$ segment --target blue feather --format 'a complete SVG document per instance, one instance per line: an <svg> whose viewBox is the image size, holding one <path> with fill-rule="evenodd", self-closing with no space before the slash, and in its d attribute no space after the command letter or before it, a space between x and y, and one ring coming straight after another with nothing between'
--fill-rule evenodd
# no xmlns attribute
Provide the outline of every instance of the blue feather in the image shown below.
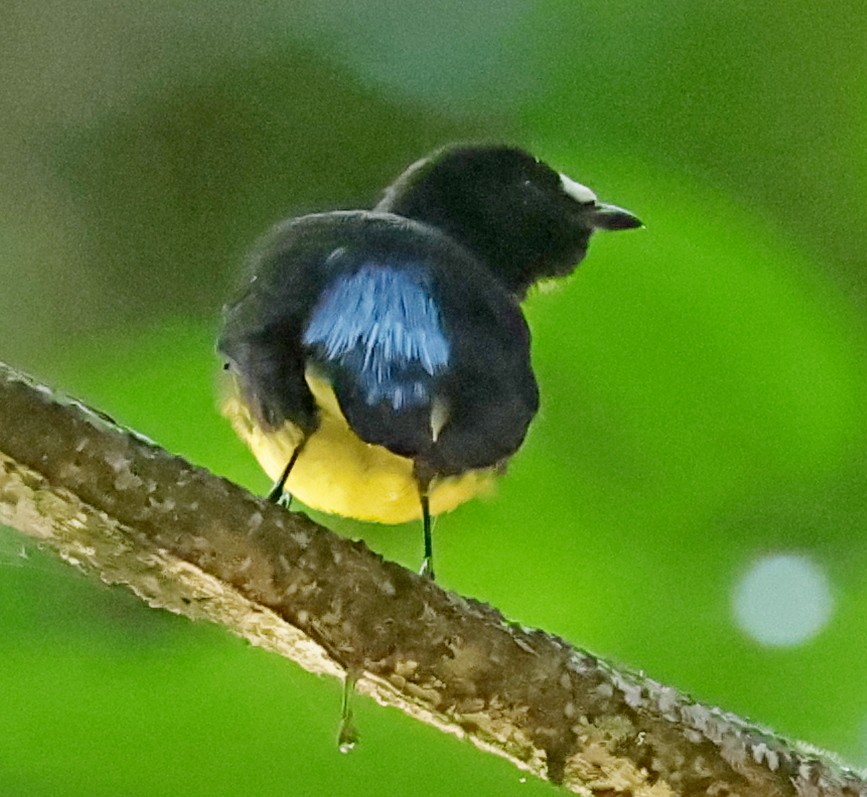
<svg viewBox="0 0 867 797"><path fill-rule="evenodd" d="M314 309L303 335L303 343L317 351L321 357L349 372L369 405L387 402L396 410L423 405L431 401L430 380L444 371L449 362L450 346L443 331L439 309L431 295L425 275L416 269L368 263L350 274L339 276L323 293Z"/></svg>

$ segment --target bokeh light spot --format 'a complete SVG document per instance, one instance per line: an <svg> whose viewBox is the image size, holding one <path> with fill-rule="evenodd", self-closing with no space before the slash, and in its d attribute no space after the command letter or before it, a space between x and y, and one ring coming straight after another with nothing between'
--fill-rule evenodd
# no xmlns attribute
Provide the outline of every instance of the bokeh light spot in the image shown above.
<svg viewBox="0 0 867 797"><path fill-rule="evenodd" d="M792 646L806 642L822 630L831 618L834 601L828 581L822 569L807 556L793 554L773 554L755 560L733 590L733 609L736 623L742 631L763 645L774 646Z"/></svg>

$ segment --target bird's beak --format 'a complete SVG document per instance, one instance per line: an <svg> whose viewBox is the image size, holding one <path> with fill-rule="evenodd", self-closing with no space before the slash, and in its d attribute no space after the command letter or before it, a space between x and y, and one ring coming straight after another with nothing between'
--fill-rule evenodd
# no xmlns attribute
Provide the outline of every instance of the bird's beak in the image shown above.
<svg viewBox="0 0 867 797"><path fill-rule="evenodd" d="M591 226L595 229L602 229L612 231L638 228L644 225L635 215L624 209L613 205L596 202L587 212Z"/></svg>

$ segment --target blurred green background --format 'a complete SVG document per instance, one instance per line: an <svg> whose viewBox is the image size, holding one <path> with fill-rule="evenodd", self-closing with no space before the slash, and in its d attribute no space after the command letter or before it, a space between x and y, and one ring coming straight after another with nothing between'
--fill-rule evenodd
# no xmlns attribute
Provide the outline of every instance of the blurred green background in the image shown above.
<svg viewBox="0 0 867 797"><path fill-rule="evenodd" d="M367 206L405 165L436 146L458 138L517 142L646 221L645 232L596 237L588 260L562 288L532 295L527 303L544 403L541 414L494 498L465 506L436 523L438 570L443 586L492 602L517 621L543 628L719 705L867 765L867 279L864 237L867 212L867 5L855 0L820 6L803 0L773 3L478 2L199 2L25 3L4 3L0 49L0 358L98 406L172 450L262 493L268 482L215 410L213 340L218 314L247 249L274 220L308 210ZM335 751L340 689L211 627L147 609L124 590L109 589L5 530L0 536L0 790L3 795L248 795L553 794L555 790L470 747L361 699L356 706L362 744L348 757ZM420 560L420 531L326 520L414 569Z"/></svg>

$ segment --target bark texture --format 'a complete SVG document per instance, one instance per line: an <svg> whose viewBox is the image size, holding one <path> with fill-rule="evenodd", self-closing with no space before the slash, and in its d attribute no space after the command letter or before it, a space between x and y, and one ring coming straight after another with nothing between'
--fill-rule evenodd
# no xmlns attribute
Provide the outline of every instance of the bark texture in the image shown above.
<svg viewBox="0 0 867 797"><path fill-rule="evenodd" d="M0 364L0 521L44 542L69 561L98 573L106 582L125 584L152 606L214 622L317 673L356 678L358 690L507 759L580 795L654 797L666 795L759 796L782 795L867 797L866 778L812 747L786 741L733 715L696 702L672 688L612 666L550 634L509 623L492 607L451 593L296 514L289 513L117 426L112 420Z"/></svg>

